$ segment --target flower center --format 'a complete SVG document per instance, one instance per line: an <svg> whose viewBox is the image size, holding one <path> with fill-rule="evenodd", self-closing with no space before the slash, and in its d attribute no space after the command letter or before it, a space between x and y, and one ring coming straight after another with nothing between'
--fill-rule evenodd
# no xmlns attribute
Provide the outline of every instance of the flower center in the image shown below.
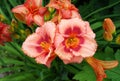
<svg viewBox="0 0 120 81"><path fill-rule="evenodd" d="M65 44L67 48L73 48L77 47L80 41L79 38L75 37L70 37L65 40Z"/></svg>
<svg viewBox="0 0 120 81"><path fill-rule="evenodd" d="M40 43L40 46L47 51L49 51L50 44L45 41L44 41Z"/></svg>

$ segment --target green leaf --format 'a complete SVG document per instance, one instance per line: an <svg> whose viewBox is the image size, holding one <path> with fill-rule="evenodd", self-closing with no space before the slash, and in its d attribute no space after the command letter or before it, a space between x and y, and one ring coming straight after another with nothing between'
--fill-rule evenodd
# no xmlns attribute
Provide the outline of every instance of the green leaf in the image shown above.
<svg viewBox="0 0 120 81"><path fill-rule="evenodd" d="M120 50L116 50L118 51L115 53L115 55L116 61L117 59L120 63Z"/></svg>
<svg viewBox="0 0 120 81"><path fill-rule="evenodd" d="M13 71L17 71L17 72L22 69L26 67L15 66L9 67L10 66L6 67L0 68L0 73L3 73Z"/></svg>
<svg viewBox="0 0 120 81"><path fill-rule="evenodd" d="M14 44L15 48L13 46L9 44L7 44L4 46L4 50L5 49L10 53L13 55L23 58L22 54L15 49L16 48L19 48L17 47L19 46L15 45Z"/></svg>
<svg viewBox="0 0 120 81"><path fill-rule="evenodd" d="M111 48L107 46L105 49L105 55L106 59L112 59L110 60L115 59L114 56L114 52L113 48Z"/></svg>
<svg viewBox="0 0 120 81"><path fill-rule="evenodd" d="M32 74L33 73L23 72L18 72L20 73L12 74L3 78L0 78L0 81L34 81L35 79Z"/></svg>
<svg viewBox="0 0 120 81"><path fill-rule="evenodd" d="M119 66L110 70L108 70L106 71L107 77L108 78L113 80L111 81L120 81L120 64Z"/></svg>
<svg viewBox="0 0 120 81"><path fill-rule="evenodd" d="M102 30L102 22L97 22L93 24L91 24L92 29L94 30L101 27Z"/></svg>
<svg viewBox="0 0 120 81"><path fill-rule="evenodd" d="M114 52L115 51L111 48L107 46L105 49L105 53L108 54L113 54Z"/></svg>
<svg viewBox="0 0 120 81"><path fill-rule="evenodd" d="M105 77L103 81L113 81L110 79L106 78Z"/></svg>
<svg viewBox="0 0 120 81"><path fill-rule="evenodd" d="M13 7L18 5L16 1L14 0L8 0Z"/></svg>
<svg viewBox="0 0 120 81"><path fill-rule="evenodd" d="M80 70L73 67L74 66L68 65L63 66L70 72L74 74L78 73Z"/></svg>
<svg viewBox="0 0 120 81"><path fill-rule="evenodd" d="M86 19L95 14L104 10L112 7L120 3L120 1L118 1L116 2L111 4L102 8L96 10L91 13L83 18L84 19Z"/></svg>
<svg viewBox="0 0 120 81"><path fill-rule="evenodd" d="M73 78L73 79L81 81L96 81L96 77L94 72L92 68L88 65L87 65L83 67L83 70L76 74Z"/></svg>
<svg viewBox="0 0 120 81"><path fill-rule="evenodd" d="M2 65L13 64L18 65L24 65L25 63L21 61L10 58L4 58L6 57L0 59L0 65Z"/></svg>

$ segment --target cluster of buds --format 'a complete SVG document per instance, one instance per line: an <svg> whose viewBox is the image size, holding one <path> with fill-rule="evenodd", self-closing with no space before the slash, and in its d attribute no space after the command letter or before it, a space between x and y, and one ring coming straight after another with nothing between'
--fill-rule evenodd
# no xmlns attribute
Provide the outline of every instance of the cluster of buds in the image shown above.
<svg viewBox="0 0 120 81"><path fill-rule="evenodd" d="M26 28L25 30L18 27L18 22L14 19L12 19L10 27L11 36L15 39L22 40L22 41L31 33L30 29Z"/></svg>
<svg viewBox="0 0 120 81"><path fill-rule="evenodd" d="M103 36L106 41L111 41L115 38L113 37L116 36L116 28L114 24L110 18L105 18L103 23L103 27L104 31ZM116 39L115 40L116 44L120 44L120 35L117 35Z"/></svg>
<svg viewBox="0 0 120 81"><path fill-rule="evenodd" d="M104 39L108 41L112 41L113 39L113 34L117 33L116 32L116 28L114 24L110 18L105 18L103 24L104 34L103 35Z"/></svg>

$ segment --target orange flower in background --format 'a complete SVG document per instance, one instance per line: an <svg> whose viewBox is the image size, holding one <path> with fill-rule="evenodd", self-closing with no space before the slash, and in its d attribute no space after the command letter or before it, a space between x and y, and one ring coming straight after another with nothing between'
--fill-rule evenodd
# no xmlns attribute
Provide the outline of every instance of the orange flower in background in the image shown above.
<svg viewBox="0 0 120 81"><path fill-rule="evenodd" d="M5 42L9 42L12 41L12 37L11 39L9 28L10 28L9 25L5 24L1 22L0 23L0 44L3 45L4 45Z"/></svg>
<svg viewBox="0 0 120 81"><path fill-rule="evenodd" d="M105 61L99 60L93 57L87 57L89 58L85 58L88 63L89 65L90 63L90 65L94 70L96 74L97 80L95 81L103 81L103 79L107 77L104 71L105 70L113 68L117 66L118 65L118 61L114 60L115 61Z"/></svg>
<svg viewBox="0 0 120 81"><path fill-rule="evenodd" d="M42 27L38 27L36 30L36 32L28 36L26 40L24 42L22 46L22 50L23 50L25 54L33 58L35 58L36 62L40 64L43 64L49 67L50 67L50 65L52 61L56 56L54 52L54 48L55 49L53 44L54 42L55 33L56 27L55 29L55 24L49 21L50 22L46 22Z"/></svg>
<svg viewBox="0 0 120 81"><path fill-rule="evenodd" d="M61 21L58 25L58 33L56 34L55 41L55 47L56 45L55 53L60 57L58 58L62 59L65 64L70 63L79 63L84 59L82 58L93 56L96 51L97 47L97 46L96 42L94 38L95 38L95 35L91 29L88 22L84 21L81 21L83 20L76 18L72 18L74 19L64 20L66 19L61 20Z"/></svg>
<svg viewBox="0 0 120 81"><path fill-rule="evenodd" d="M60 19L64 19L77 18L81 18L80 14L79 13L77 8L72 4L71 4L70 0L50 0L49 4L45 7L49 7L57 9L56 10L57 16L56 14L57 17L55 17L51 20L55 21L56 19L57 18L57 21L60 21ZM54 20L54 18L55 18L55 19Z"/></svg>
<svg viewBox="0 0 120 81"><path fill-rule="evenodd" d="M30 26L31 24L35 23L40 26L44 24L44 17L43 17L45 12L46 12L47 9L44 7L42 7L42 0L26 0L26 2L24 4L16 6L16 7L12 9L12 11L17 19L18 19Z"/></svg>

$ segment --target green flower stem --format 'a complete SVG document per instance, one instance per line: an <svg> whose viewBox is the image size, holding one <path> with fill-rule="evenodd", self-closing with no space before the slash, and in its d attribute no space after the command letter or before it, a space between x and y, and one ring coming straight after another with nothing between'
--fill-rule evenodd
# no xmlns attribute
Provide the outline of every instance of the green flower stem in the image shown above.
<svg viewBox="0 0 120 81"><path fill-rule="evenodd" d="M120 1L116 2L112 4L105 7L99 9L91 13L83 18L84 19L86 19L95 14L104 10L112 7L120 3Z"/></svg>

